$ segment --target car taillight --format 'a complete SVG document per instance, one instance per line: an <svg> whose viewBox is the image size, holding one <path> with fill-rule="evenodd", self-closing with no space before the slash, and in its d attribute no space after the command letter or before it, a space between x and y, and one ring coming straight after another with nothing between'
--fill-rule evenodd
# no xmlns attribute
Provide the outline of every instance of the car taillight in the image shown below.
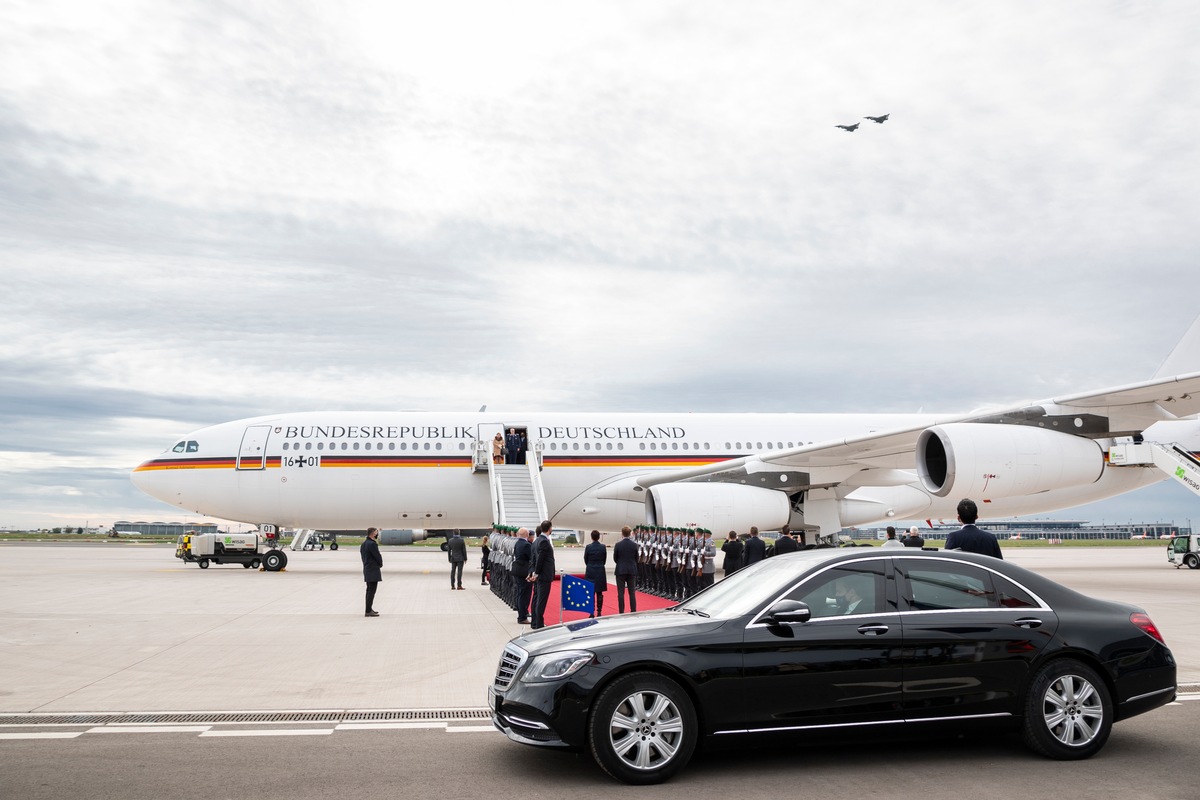
<svg viewBox="0 0 1200 800"><path fill-rule="evenodd" d="M1160 642L1165 644L1163 637L1158 629L1146 613L1136 612L1130 615L1130 621L1137 627L1145 633Z"/></svg>

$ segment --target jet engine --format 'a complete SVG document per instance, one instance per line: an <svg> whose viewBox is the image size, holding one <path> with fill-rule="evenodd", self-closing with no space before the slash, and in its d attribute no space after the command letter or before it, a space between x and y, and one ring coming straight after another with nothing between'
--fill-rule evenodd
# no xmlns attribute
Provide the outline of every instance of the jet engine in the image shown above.
<svg viewBox="0 0 1200 800"><path fill-rule="evenodd" d="M647 523L667 527L703 527L718 533L730 530L745 532L752 524L769 531L789 522L790 512L789 497L783 492L758 487L724 483L669 483L649 487L650 501L647 505Z"/></svg>
<svg viewBox="0 0 1200 800"><path fill-rule="evenodd" d="M1093 483L1100 478L1104 468L1104 453L1096 441L1047 429L1014 425L969 423L952 423L928 428L919 435L916 451L918 474L925 489L937 497L957 496L961 498L998 499Z"/></svg>

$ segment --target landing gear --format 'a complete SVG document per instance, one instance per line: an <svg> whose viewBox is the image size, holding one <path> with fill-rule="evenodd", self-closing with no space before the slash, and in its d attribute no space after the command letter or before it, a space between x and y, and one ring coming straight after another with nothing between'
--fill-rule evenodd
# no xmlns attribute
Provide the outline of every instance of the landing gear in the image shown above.
<svg viewBox="0 0 1200 800"><path fill-rule="evenodd" d="M274 549L267 552L263 557L263 565L265 570L271 572L279 571L286 567L287 561L287 555L282 551Z"/></svg>

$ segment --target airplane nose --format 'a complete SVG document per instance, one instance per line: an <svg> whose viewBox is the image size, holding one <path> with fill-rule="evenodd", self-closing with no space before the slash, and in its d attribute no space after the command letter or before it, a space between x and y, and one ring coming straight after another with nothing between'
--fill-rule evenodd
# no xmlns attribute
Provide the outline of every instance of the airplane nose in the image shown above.
<svg viewBox="0 0 1200 800"><path fill-rule="evenodd" d="M159 500L167 501L163 491L162 481L158 479L160 471L153 468L153 460L148 460L138 465L131 473L131 480L135 487L144 493Z"/></svg>

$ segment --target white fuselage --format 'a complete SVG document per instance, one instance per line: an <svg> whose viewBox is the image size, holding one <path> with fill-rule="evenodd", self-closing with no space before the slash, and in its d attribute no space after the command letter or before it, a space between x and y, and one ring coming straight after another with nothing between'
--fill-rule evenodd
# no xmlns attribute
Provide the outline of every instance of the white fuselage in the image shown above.
<svg viewBox="0 0 1200 800"><path fill-rule="evenodd" d="M189 512L243 522L319 529L488 527L495 522L486 469L471 469L480 448L488 459L493 434L513 428L526 430L529 458L539 458L547 509L557 527L612 530L649 521L641 497L621 487L635 477L758 456L815 443L843 440L882 431L938 423L937 417L910 415L541 413L521 414L410 412L311 412L252 418L201 429L135 469L132 480L146 493ZM910 459L888 471L887 485L847 485L838 490L842 525L860 525L887 519L954 519L957 497L936 498L923 489ZM982 501L981 511L989 518L1046 512L1110 497L1163 479L1156 471L1105 469L1097 480L1029 495Z"/></svg>

